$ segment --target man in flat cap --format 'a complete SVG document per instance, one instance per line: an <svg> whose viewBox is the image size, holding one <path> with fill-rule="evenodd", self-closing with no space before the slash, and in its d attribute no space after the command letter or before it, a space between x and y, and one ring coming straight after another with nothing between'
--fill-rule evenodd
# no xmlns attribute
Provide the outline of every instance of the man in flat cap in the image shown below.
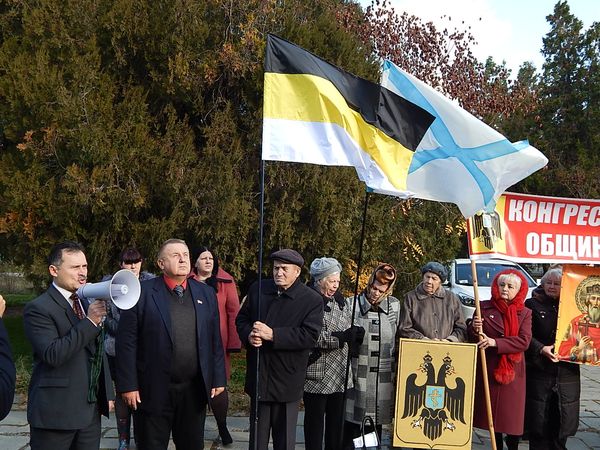
<svg viewBox="0 0 600 450"><path fill-rule="evenodd" d="M466 326L459 299L454 293L444 288L441 284L447 279L447 268L438 262L429 262L421 268L422 280L414 290L406 294L405 299L400 315L400 322L398 330L399 337L417 339L428 339L441 341L462 342L466 341Z"/></svg>
<svg viewBox="0 0 600 450"><path fill-rule="evenodd" d="M247 363L245 391L251 398L250 436L249 449L258 449L267 449L271 432L274 450L295 449L296 425L299 403L302 397L309 352L314 348L322 326L323 318L323 302L320 295L302 283L299 278L304 261L299 253L289 248L271 253L270 258L273 262L273 279L262 280L260 287L256 282L250 287L247 298L236 319L238 333L247 350ZM257 360L259 365L257 381ZM258 411L258 421L254 420Z"/></svg>

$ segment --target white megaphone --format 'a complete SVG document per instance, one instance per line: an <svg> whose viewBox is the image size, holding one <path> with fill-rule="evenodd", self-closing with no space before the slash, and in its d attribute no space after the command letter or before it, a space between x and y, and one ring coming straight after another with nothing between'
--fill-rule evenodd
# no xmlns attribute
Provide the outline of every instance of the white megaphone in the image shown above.
<svg viewBox="0 0 600 450"><path fill-rule="evenodd" d="M87 283L77 290L77 294L80 299L90 301L99 298L110 298L117 307L122 310L127 310L135 306L139 299L141 291L140 283L137 276L131 270L123 269L115 273L111 279L103 282L95 283Z"/></svg>

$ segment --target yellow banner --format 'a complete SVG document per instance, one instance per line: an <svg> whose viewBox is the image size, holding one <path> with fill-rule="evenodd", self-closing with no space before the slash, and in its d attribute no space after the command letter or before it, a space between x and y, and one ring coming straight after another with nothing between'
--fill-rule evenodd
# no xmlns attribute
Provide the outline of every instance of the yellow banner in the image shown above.
<svg viewBox="0 0 600 450"><path fill-rule="evenodd" d="M583 364L600 366L600 267L593 267L577 265L564 265L562 281L555 347L555 352L560 360Z"/></svg>
<svg viewBox="0 0 600 450"><path fill-rule="evenodd" d="M433 449L471 449L472 424L477 348L476 344L441 342L426 340L400 339L395 418L393 433L393 446Z"/></svg>

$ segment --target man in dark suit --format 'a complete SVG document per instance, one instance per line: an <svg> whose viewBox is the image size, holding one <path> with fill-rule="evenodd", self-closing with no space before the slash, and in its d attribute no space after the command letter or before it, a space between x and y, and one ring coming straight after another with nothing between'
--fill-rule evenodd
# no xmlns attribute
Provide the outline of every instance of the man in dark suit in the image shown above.
<svg viewBox="0 0 600 450"><path fill-rule="evenodd" d="M54 281L46 292L27 304L24 311L24 323L25 333L33 348L34 364L29 388L28 405L28 420L30 424L30 445L32 450L46 449L51 450L69 449L88 450L100 447L100 413L108 417L109 401L114 399L106 356L98 345L102 319L106 313L105 301L98 300L88 305L75 296L76 290L87 282L87 262L82 245L68 241L53 246L48 259L49 271ZM94 376L92 361L99 350L101 361L99 375Z"/></svg>
<svg viewBox="0 0 600 450"><path fill-rule="evenodd" d="M321 296L301 282L299 278L304 261L299 253L289 248L273 252L269 257L273 262L273 279L261 280L260 298L258 281L250 287L247 299L237 316L236 325L240 338L247 348L247 362L245 391L251 398L251 423L249 448L259 450L267 450L271 432L274 450L293 450L295 446L298 409L302 397L310 351L314 348L323 324L323 301ZM256 411L258 412L258 425L254 426ZM256 378L257 360L259 361L258 382Z"/></svg>
<svg viewBox="0 0 600 450"><path fill-rule="evenodd" d="M208 399L222 393L226 384L224 357L220 334L218 308L215 292L209 286L187 277L190 272L190 252L184 241L177 239L169 239L161 246L157 262L164 275L141 283L142 291L139 302L133 308L122 313L116 337L116 385L126 404L135 411L134 418L138 448L145 450L166 450L171 432L176 446L180 450L193 450L202 449L204 445L204 424Z"/></svg>
<svg viewBox="0 0 600 450"><path fill-rule="evenodd" d="M10 411L14 399L16 376L16 371L13 359L7 332L2 320L6 305L4 298L0 294L0 420L4 419Z"/></svg>

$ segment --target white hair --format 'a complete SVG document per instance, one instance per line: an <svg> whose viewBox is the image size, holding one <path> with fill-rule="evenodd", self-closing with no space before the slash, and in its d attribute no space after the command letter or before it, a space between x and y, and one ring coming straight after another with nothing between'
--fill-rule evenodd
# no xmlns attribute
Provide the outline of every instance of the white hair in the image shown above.
<svg viewBox="0 0 600 450"><path fill-rule="evenodd" d="M543 286L546 282L548 279L556 277L556 278L561 279L562 277L562 268L558 267L556 267L549 269L542 277L540 283Z"/></svg>
<svg viewBox="0 0 600 450"><path fill-rule="evenodd" d="M505 274L501 274L498 278L497 283L499 286L501 282L506 282L510 283L511 282L516 285L517 289L520 289L522 282L521 278L517 275L513 273L509 273Z"/></svg>

